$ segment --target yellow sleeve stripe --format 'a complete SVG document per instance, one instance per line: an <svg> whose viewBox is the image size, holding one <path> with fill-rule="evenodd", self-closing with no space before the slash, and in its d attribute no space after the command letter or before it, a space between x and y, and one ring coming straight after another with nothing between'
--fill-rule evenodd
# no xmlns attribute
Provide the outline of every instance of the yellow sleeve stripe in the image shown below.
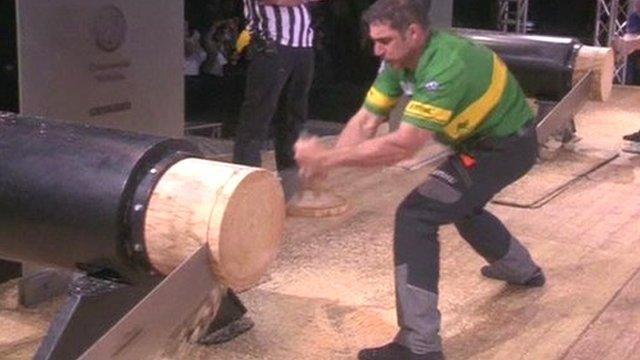
<svg viewBox="0 0 640 360"><path fill-rule="evenodd" d="M445 134L455 141L461 140L467 136L483 122L488 114L492 111L499 102L506 86L508 77L508 71L506 66L495 53L493 56L493 68L491 82L488 88L484 94L459 114L444 128Z"/></svg>
<svg viewBox="0 0 640 360"><path fill-rule="evenodd" d="M447 109L442 108L412 100L407 105L404 111L404 115L425 121L434 121L442 125L444 125L448 123L452 116L452 111Z"/></svg>
<svg viewBox="0 0 640 360"><path fill-rule="evenodd" d="M371 87L366 97L365 101L375 107L385 111L392 109L396 104L398 100L398 97L391 97L381 92L374 87Z"/></svg>

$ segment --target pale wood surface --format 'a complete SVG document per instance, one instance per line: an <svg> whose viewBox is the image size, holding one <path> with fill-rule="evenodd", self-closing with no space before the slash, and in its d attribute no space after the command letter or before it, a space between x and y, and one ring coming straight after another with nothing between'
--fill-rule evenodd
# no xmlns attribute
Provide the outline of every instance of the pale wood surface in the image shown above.
<svg viewBox="0 0 640 360"><path fill-rule="evenodd" d="M595 100L604 101L608 99L611 94L614 74L614 52L612 48L602 47L582 46L579 51L574 66L574 71L572 81L574 86L588 71L593 71L595 76L591 92L591 100Z"/></svg>
<svg viewBox="0 0 640 360"><path fill-rule="evenodd" d="M585 179L540 209L529 210L493 205L489 207L528 246L547 274L548 285L539 289L517 289L482 277L478 271L484 263L449 225L441 228L441 305L445 353L450 360L570 359L568 351L582 343L585 332L627 285L640 264L640 157L623 154L615 162ZM292 219L288 221L282 252L270 274L270 281L242 295L257 325L253 331L233 342L214 349L194 348L191 353L194 358L259 359L354 359L359 347L378 345L390 340L396 332L393 290L392 230L395 207L408 191L423 180L429 169L400 174L396 169L342 170L329 177L329 183L349 198L353 207L341 217L325 219ZM617 87L607 103L589 102L577 118L578 134L582 138L575 150L588 157L593 153L619 150L622 135L640 128L640 89ZM635 318L620 320L623 327L614 331L630 331L618 346L624 348L628 339L640 337L635 328L640 325ZM585 359L599 359L596 352ZM638 359L632 355L620 359Z"/></svg>
<svg viewBox="0 0 640 360"><path fill-rule="evenodd" d="M161 177L150 198L145 218L145 242L150 261L160 271L167 274L203 244L208 243L212 254L214 271L222 283L238 290L243 290L255 284L275 258L284 227L284 201L281 186L274 174L268 171L237 165L206 160L191 158L176 163Z"/></svg>
<svg viewBox="0 0 640 360"><path fill-rule="evenodd" d="M638 360L634 339L640 338L640 320L637 316L637 275L640 265L640 157L622 153L618 160L585 179L540 209L529 210L493 205L489 207L531 250L546 272L548 284L540 289L517 289L482 277L478 271L484 263L449 225L441 228L441 305L445 351L448 360L523 360L598 359ZM240 295L256 325L250 332L229 343L213 347L191 346L182 359L268 360L319 359L354 359L360 347L378 345L390 340L396 331L393 283L392 233L395 208L405 195L428 175L429 168L408 172L385 168L364 170L341 170L329 176L328 185L350 200L351 208L342 216L322 219L288 218L280 253L264 282ZM589 102L577 118L578 135L582 138L575 150L587 154L619 150L622 135L640 129L640 88L615 87L608 102ZM22 359L32 355L45 328L55 303L38 309L2 308L0 323L6 319L15 321L0 339L0 358ZM12 286L5 286L0 293L10 294ZM601 342L607 346L607 355L602 355ZM272 155L267 155L265 164L273 162Z"/></svg>
<svg viewBox="0 0 640 360"><path fill-rule="evenodd" d="M605 310L590 323L576 343L570 348L565 359L580 360L600 359L604 360L635 359L640 358L640 312L637 308L640 304L640 276L637 270L630 277L627 283L616 296L612 298Z"/></svg>

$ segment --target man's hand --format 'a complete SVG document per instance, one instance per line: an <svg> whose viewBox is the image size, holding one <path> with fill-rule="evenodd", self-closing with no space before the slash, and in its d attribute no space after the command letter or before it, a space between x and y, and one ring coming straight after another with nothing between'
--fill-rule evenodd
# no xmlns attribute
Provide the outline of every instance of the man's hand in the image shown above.
<svg viewBox="0 0 640 360"><path fill-rule="evenodd" d="M313 136L311 137L302 137L295 143L295 158L299 166L301 176L306 182L310 182L314 179L325 177L327 170L325 164L326 155L328 152L328 148L322 143L318 137Z"/></svg>

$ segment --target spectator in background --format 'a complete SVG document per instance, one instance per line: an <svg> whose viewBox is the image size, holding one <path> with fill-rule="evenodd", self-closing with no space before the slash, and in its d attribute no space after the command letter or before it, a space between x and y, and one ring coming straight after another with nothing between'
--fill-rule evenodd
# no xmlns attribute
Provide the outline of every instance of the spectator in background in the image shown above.
<svg viewBox="0 0 640 360"><path fill-rule="evenodd" d="M207 54L201 45L201 39L199 31L192 27L185 20L184 29L185 33L184 46L184 52L185 56L183 68L184 72L185 96L185 117L187 122L196 122L203 109L204 99L204 85L200 76L200 67L207 57Z"/></svg>
<svg viewBox="0 0 640 360"><path fill-rule="evenodd" d="M190 28L188 22L184 22L185 35L184 48L185 53L184 74L188 76L197 76L200 72L200 66L205 61L207 54L201 45L201 36L197 29Z"/></svg>
<svg viewBox="0 0 640 360"><path fill-rule="evenodd" d="M226 64L235 62L232 57L234 45L239 31L240 23L239 17L242 13L240 6L243 6L236 0L190 0L185 3L185 15L190 27L190 34L197 33L191 44L200 46L188 73L193 74L196 72L223 77L223 69ZM197 62L201 63L196 71L195 67ZM205 59L202 59L203 51Z"/></svg>
<svg viewBox="0 0 640 360"><path fill-rule="evenodd" d="M231 18L220 21L214 23L205 36L204 41L204 45L207 55L207 59L203 64L201 69L204 73L220 77L224 76L224 66L229 63L235 64L237 60L237 54L235 50L235 46L239 33L239 20L235 18Z"/></svg>

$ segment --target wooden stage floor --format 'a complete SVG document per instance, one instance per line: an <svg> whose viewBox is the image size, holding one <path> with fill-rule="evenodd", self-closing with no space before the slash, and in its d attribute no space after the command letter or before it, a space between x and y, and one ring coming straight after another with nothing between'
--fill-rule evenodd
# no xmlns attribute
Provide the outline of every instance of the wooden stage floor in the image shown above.
<svg viewBox="0 0 640 360"><path fill-rule="evenodd" d="M441 306L445 352L448 359L611 359L640 359L640 155L619 153L622 135L640 129L640 88L616 87L610 100L605 103L588 103L577 117L578 134L581 138L570 152L577 162L594 163L618 153L618 157L597 170L583 176L540 207L528 209L494 204L488 205L529 248L546 273L548 282L545 287L536 289L515 288L482 277L479 272L483 262L449 225L441 229ZM231 342L215 347L190 346L181 354L184 359L354 359L359 348L386 343L396 332L391 250L392 226L395 207L407 192L425 178L429 167L410 172L393 168L363 170L345 169L331 175L329 181L334 190L349 199L352 208L343 216L324 219L288 218L281 251L276 263L259 286L240 294L256 324L254 329ZM17 306L15 281L0 287L0 359L20 359L32 356L61 300L54 301L31 310ZM556 181L564 167L550 171L561 158L550 151L548 160L538 165L547 167L528 180L527 186L538 189ZM519 190L521 194L529 194L526 188Z"/></svg>

